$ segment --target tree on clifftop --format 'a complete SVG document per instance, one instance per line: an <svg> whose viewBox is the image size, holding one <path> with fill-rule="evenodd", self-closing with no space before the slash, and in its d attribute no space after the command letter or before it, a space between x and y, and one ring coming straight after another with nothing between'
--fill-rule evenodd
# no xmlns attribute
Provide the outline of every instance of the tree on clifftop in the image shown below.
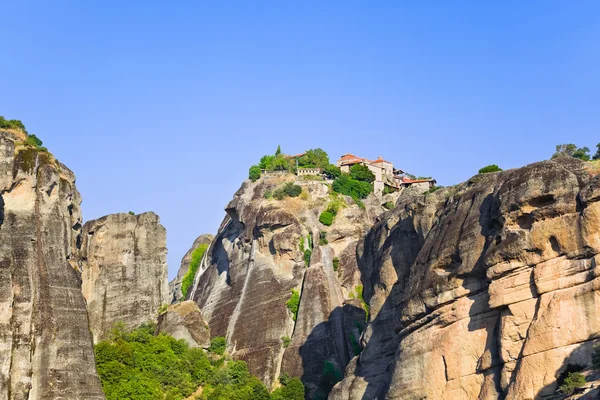
<svg viewBox="0 0 600 400"><path fill-rule="evenodd" d="M578 148L575 144L570 143L568 144L562 144L556 145L556 151L551 158L555 158L561 156L568 156L580 159L586 161L590 161L590 154L589 156L590 149L587 147Z"/></svg>

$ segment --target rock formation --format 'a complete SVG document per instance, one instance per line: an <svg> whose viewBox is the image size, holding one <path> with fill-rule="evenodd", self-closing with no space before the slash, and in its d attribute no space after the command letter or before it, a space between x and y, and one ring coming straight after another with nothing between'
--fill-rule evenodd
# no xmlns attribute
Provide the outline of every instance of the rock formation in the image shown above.
<svg viewBox="0 0 600 400"><path fill-rule="evenodd" d="M347 366L345 379L334 388L330 399L533 399L552 395L556 389L556 378L570 364L590 365L591 348L600 338L600 255L600 177L594 177L593 165L571 158L558 158L503 172L476 176L466 183L425 196L403 193L395 208L376 223L359 248L359 265L365 298L370 304L370 322L362 338L365 350Z"/></svg>
<svg viewBox="0 0 600 400"><path fill-rule="evenodd" d="M201 347L208 348L210 345L210 332L208 324L204 320L200 310L194 301L185 301L184 302L173 304L164 312L158 318L157 332L170 335L177 339L182 339L186 341L190 347Z"/></svg>
<svg viewBox="0 0 600 400"><path fill-rule="evenodd" d="M327 185L322 182L297 182L304 187L300 197L277 200L269 198L268 193L296 178L295 176L264 177L255 183L245 182L226 208L227 215L208 250L208 254L198 271L190 297L197 302L210 327L212 336L226 336L229 350L233 357L247 362L252 373L272 387L281 373L302 377L310 397L323 396L341 375L348 361L360 350L359 339L365 320L365 312L360 301L356 299L361 283L355 255L357 246L376 214L384 210L374 197L363 211L348 198L338 197L345 206L340 209L332 226L328 227L319 222L319 215L332 199ZM286 304L292 294L291 289L298 290L300 299L296 322ZM324 369L330 372L322 379Z"/></svg>
<svg viewBox="0 0 600 400"><path fill-rule="evenodd" d="M80 248L80 259L82 278L82 291L86 301L94 343L104 339L116 322L122 322L127 330L148 322L156 322L160 307L168 303L168 290L166 256L166 230L160 223L157 214L149 212L137 215L123 213L109 215L86 223L83 227L82 240Z"/></svg>
<svg viewBox="0 0 600 400"><path fill-rule="evenodd" d="M104 397L95 368L94 354L85 305L80 288L80 277L74 262L75 243L80 240L81 226L80 197L75 185L75 175L45 150L21 144L25 137L23 132L0 131L0 399L103 399Z"/></svg>
<svg viewBox="0 0 600 400"><path fill-rule="evenodd" d="M177 302L183 300L183 294L181 290L181 286L182 280L188 271L192 257L192 253L201 245L209 245L214 237L212 234L202 234L194 241L192 246L186 253L182 259L177 275L169 284L170 299L172 303Z"/></svg>

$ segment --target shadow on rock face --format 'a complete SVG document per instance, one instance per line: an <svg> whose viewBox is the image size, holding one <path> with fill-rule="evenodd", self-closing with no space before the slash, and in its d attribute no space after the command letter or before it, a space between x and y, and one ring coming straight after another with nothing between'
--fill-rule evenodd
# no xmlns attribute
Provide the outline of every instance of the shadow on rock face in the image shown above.
<svg viewBox="0 0 600 400"><path fill-rule="evenodd" d="M335 384L342 380L345 368L350 360L362 351L360 344L360 336L365 327L366 311L351 304L346 304L342 307L337 307L330 313L328 320L315 326L304 343L299 349L299 354L301 358L303 372L301 379L305 386L306 399L315 400L327 399L329 393Z"/></svg>

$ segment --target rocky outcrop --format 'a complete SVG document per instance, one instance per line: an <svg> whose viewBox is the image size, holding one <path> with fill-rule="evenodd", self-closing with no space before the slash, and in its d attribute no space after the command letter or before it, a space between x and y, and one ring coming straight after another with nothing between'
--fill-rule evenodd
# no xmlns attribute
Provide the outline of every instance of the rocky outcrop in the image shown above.
<svg viewBox="0 0 600 400"><path fill-rule="evenodd" d="M196 282L189 297L200 306L214 336L226 336L229 351L233 357L247 362L252 373L270 386L274 386L280 373L301 377L306 386L309 397L324 396L342 372L351 357L360 350L359 343L360 331L364 325L365 313L360 302L356 300L356 289L361 283L355 255L357 246L376 215L384 210L376 198L370 199L365 210L361 210L350 198L339 200L346 206L341 208L332 226L328 227L318 222L319 215L332 199L327 185L322 182L297 181L303 188L301 197L278 200L269 198L268 193L294 180L295 176L262 177L257 183L245 182L226 208L227 215L209 248L207 256L196 274ZM298 290L300 299L296 322L286 304L292 295L291 289ZM325 380L321 378L324 370L330 371Z"/></svg>
<svg viewBox="0 0 600 400"><path fill-rule="evenodd" d="M403 193L395 209L387 214L372 228L359 252L359 264L365 297L370 304L370 323L362 338L365 350L346 368L346 378L333 389L330 399L386 398L391 399L531 399L552 396L556 389L556 379L569 364L590 365L591 348L600 338L600 282L598 265L600 249L600 180L590 169L591 164L568 158L535 163L520 169L477 176L466 183L425 196Z"/></svg>
<svg viewBox="0 0 600 400"><path fill-rule="evenodd" d="M85 305L80 289L80 277L74 262L74 252L81 233L80 196L75 186L75 176L70 170L45 151L19 144L19 137L14 133L0 130L0 399L104 399L96 371L92 342Z"/></svg>
<svg viewBox="0 0 600 400"><path fill-rule="evenodd" d="M194 241L192 246L186 253L182 259L177 275L169 284L170 299L171 303L182 301L184 298L181 288L182 279L185 276L189 269L193 252L201 245L209 245L214 237L212 234L202 234Z"/></svg>
<svg viewBox="0 0 600 400"><path fill-rule="evenodd" d="M172 336L177 339L182 339L186 341L190 347L199 347L208 348L210 345L210 333L208 324L204 320L200 310L195 302L191 301L185 301L172 305L158 317L157 333L164 333Z"/></svg>
<svg viewBox="0 0 600 400"><path fill-rule="evenodd" d="M82 291L86 301L94 343L104 339L116 322L122 322L127 329L132 329L146 322L156 322L160 307L168 302L168 290L166 256L166 230L160 223L157 214L150 212L137 215L132 215L123 213L110 215L84 223L79 257L82 276Z"/></svg>

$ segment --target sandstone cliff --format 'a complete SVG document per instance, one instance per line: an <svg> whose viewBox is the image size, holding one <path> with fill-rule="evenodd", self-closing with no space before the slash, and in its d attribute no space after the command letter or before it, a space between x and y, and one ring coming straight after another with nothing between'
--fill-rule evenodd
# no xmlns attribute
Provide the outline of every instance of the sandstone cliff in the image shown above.
<svg viewBox="0 0 600 400"><path fill-rule="evenodd" d="M196 303L192 301L184 301L172 305L158 317L157 333L164 333L172 336L177 339L182 339L186 341L190 347L199 347L208 348L210 345L210 332L208 324L204 321L201 312Z"/></svg>
<svg viewBox="0 0 600 400"><path fill-rule="evenodd" d="M341 375L348 361L360 350L359 337L365 322L365 313L357 294L361 283L355 255L357 245L377 214L384 210L374 197L363 211L348 198L338 197L343 204L333 224L328 227L318 222L319 215L332 200L329 187L323 182L298 182L304 189L300 197L277 200L269 198L268 193L297 178L296 176L264 177L255 183L245 182L226 208L227 214L196 275L196 282L189 296L199 305L208 323L213 336L226 336L229 350L233 357L247 361L251 372L273 387L281 373L301 377L306 386L309 398L323 397ZM291 289L297 290L300 296L296 322L286 303L292 297Z"/></svg>
<svg viewBox="0 0 600 400"><path fill-rule="evenodd" d="M184 298L181 287L183 277L185 276L189 269L193 252L201 245L209 245L214 237L212 234L203 234L195 239L191 248L186 253L182 259L177 275L169 284L170 300L172 303L180 301Z"/></svg>
<svg viewBox="0 0 600 400"><path fill-rule="evenodd" d="M157 214L150 212L137 215L132 215L123 213L110 215L84 223L79 257L82 276L82 291L86 300L91 329L95 343L105 338L115 322L122 322L127 329L133 329L144 323L156 322L160 307L168 302L168 290L166 256L166 230L160 223Z"/></svg>
<svg viewBox="0 0 600 400"><path fill-rule="evenodd" d="M80 278L73 261L76 242L80 240L81 226L80 197L75 185L75 176L67 167L57 161L48 153L32 146L24 146L18 143L26 137L20 132L0 131L0 399L104 399L95 367L94 354L85 305L80 289Z"/></svg>
<svg viewBox="0 0 600 400"><path fill-rule="evenodd" d="M592 345L600 339L600 271L598 267L600 247L600 179L590 169L591 164L568 158L535 163L520 169L477 176L466 183L425 196L403 193L395 209L387 214L372 228L359 252L359 266L371 312L369 325L362 338L367 348L348 365L345 379L334 388L330 399L531 399L549 396L555 393L557 376L570 364L589 365Z"/></svg>

